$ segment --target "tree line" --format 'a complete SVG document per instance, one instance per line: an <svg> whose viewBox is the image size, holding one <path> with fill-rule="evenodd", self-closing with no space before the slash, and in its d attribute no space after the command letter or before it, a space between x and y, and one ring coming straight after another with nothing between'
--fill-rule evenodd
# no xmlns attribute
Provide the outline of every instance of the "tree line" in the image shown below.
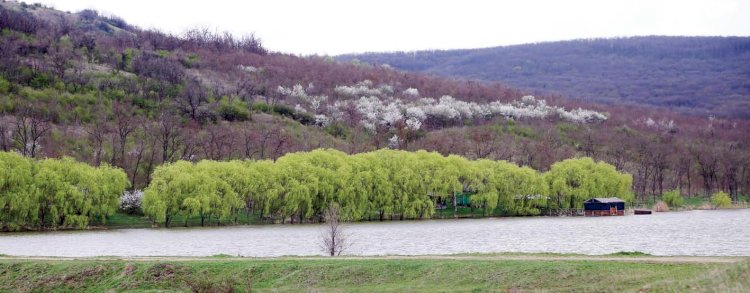
<svg viewBox="0 0 750 293"><path fill-rule="evenodd" d="M117 212L120 197L129 184L127 178L123 170L105 165L94 167L84 163L77 162L71 158L38 160L27 158L13 152L0 152L0 230L33 230L55 228L84 228L94 221L105 222L107 217Z"/></svg>
<svg viewBox="0 0 750 293"><path fill-rule="evenodd" d="M581 208L584 200L590 197L603 197L616 196L632 201L631 176L617 171L613 166L587 158L570 159L556 163L545 173L504 161L486 160L471 160L455 155L443 156L434 152L421 151L411 152L385 149L352 155L329 149L320 149L309 152L288 153L276 161L237 160L221 162L206 160L195 163L180 161L159 166L154 172L152 182L145 190L142 206L143 213L157 224L174 225L174 218L200 217L202 225L211 220L232 221L241 211L257 214L260 219L293 223L316 221L322 221L327 208L335 203L340 208L341 219L352 221L368 220L428 218L434 214L436 205L440 202L455 203L458 193L470 193L470 206L490 212L498 208L504 215L538 215L543 208Z"/></svg>

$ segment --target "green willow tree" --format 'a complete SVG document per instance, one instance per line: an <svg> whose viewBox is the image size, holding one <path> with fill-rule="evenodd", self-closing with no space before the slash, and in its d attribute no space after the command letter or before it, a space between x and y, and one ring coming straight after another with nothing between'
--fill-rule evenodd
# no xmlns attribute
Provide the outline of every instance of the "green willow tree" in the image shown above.
<svg viewBox="0 0 750 293"><path fill-rule="evenodd" d="M118 210L120 196L129 184L126 174L120 169L105 165L93 167L69 158L36 160L25 158L13 153L0 152L0 211L0 227L4 230L63 228L85 228L94 221L105 223L107 217Z"/></svg>
<svg viewBox="0 0 750 293"><path fill-rule="evenodd" d="M569 159L553 164L551 168L544 176L548 186L550 196L557 208L582 208L584 200L594 197L619 197L627 201L632 201L634 197L631 190L632 182L632 176L628 174L618 172L613 166L603 162L596 162L590 158L581 158L577 159Z"/></svg>
<svg viewBox="0 0 750 293"><path fill-rule="evenodd" d="M0 152L0 228L4 227L9 230L17 230L23 227L31 225L36 222L37 217L38 203L35 196L32 196L34 189L33 187L34 177L33 165L31 160L16 153Z"/></svg>

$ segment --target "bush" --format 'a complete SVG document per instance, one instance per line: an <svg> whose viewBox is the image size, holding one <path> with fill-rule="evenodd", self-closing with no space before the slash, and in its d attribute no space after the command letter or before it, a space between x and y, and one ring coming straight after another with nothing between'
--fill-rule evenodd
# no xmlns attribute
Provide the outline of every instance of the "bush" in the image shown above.
<svg viewBox="0 0 750 293"><path fill-rule="evenodd" d="M180 59L180 61L184 67L189 68L195 68L199 61L199 59L198 55L190 53L187 57Z"/></svg>
<svg viewBox="0 0 750 293"><path fill-rule="evenodd" d="M314 117L308 113L296 112L293 108L283 105L278 104L271 106L263 102L257 102L252 104L251 108L253 111L257 111L269 114L274 114L287 117L297 121L304 125L309 125L314 123Z"/></svg>
<svg viewBox="0 0 750 293"><path fill-rule="evenodd" d="M120 209L128 214L135 214L140 213L142 200L144 195L143 191L139 190L132 191L124 191L120 199Z"/></svg>
<svg viewBox="0 0 750 293"><path fill-rule="evenodd" d="M295 112L293 108L283 105L277 104L272 106L272 108L273 112L283 116L292 117L294 117L293 116Z"/></svg>
<svg viewBox="0 0 750 293"><path fill-rule="evenodd" d="M337 122L333 123L332 123L324 128L325 131L329 134L335 137L339 138L344 139L348 138L351 134L350 128L345 125L345 124Z"/></svg>
<svg viewBox="0 0 750 293"><path fill-rule="evenodd" d="M44 73L39 73L34 76L29 83L30 86L36 89L41 89L50 86L50 84L54 81L53 77L48 74Z"/></svg>
<svg viewBox="0 0 750 293"><path fill-rule="evenodd" d="M711 198L711 201L715 208L727 208L731 206L731 198L724 192L719 192L715 193Z"/></svg>
<svg viewBox="0 0 750 293"><path fill-rule="evenodd" d="M6 94L9 92L11 87L11 83L0 76L0 94Z"/></svg>
<svg viewBox="0 0 750 293"><path fill-rule="evenodd" d="M270 113L271 111L271 107L267 104L263 102L256 102L258 103L253 103L251 107L252 110L265 113Z"/></svg>
<svg viewBox="0 0 750 293"><path fill-rule="evenodd" d="M659 212L665 212L669 211L669 206L666 202L662 201L658 201L653 207L654 211Z"/></svg>
<svg viewBox="0 0 750 293"><path fill-rule="evenodd" d="M679 207L683 205L683 199L680 195L680 191L676 189L677 190L672 190L667 192L663 194L662 199L665 202L670 206L675 207Z"/></svg>
<svg viewBox="0 0 750 293"><path fill-rule="evenodd" d="M250 113L246 106L243 102L236 98L231 98L224 96L226 97L222 97L219 103L219 115L224 119L228 121L247 121L250 117Z"/></svg>
<svg viewBox="0 0 750 293"><path fill-rule="evenodd" d="M314 124L314 120L313 116L308 113L306 113L296 112L293 117L293 119L299 122L304 125L309 125Z"/></svg>

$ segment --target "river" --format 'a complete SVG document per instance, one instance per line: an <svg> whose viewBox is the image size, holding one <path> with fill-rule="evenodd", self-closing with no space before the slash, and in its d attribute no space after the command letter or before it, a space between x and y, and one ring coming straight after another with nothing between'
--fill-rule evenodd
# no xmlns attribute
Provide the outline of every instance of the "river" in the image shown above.
<svg viewBox="0 0 750 293"><path fill-rule="evenodd" d="M750 256L750 209L737 210L727 210L656 213L652 215L611 217L543 217L369 222L346 224L346 230L351 243L346 255L415 255L473 253L520 252L572 253L598 255L624 251L638 251L655 255ZM259 257L322 255L320 247L322 226L313 224L299 225L271 225L195 228L148 229L6 233L0 234L0 254L19 256L49 256L72 257L109 256L209 256L219 254Z"/></svg>

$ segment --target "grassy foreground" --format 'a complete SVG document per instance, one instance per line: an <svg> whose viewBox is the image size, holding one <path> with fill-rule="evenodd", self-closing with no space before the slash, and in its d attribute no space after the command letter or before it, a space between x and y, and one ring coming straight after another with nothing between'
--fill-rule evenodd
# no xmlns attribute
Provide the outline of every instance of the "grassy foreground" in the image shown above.
<svg viewBox="0 0 750 293"><path fill-rule="evenodd" d="M729 264L707 263L661 263L633 261L583 260L564 256L547 259L500 259L489 256L476 255L468 258L350 258L346 259L296 258L260 259L209 258L201 259L113 260L86 259L82 260L36 260L5 258L0 260L0 291L42 292L69 291L105 292L165 290L183 292L242 292L287 291L404 292L467 291L532 291L541 290L564 291L621 291L633 292L645 289L651 292L698 290L703 291L744 291L750 289L750 262L746 260Z"/></svg>

